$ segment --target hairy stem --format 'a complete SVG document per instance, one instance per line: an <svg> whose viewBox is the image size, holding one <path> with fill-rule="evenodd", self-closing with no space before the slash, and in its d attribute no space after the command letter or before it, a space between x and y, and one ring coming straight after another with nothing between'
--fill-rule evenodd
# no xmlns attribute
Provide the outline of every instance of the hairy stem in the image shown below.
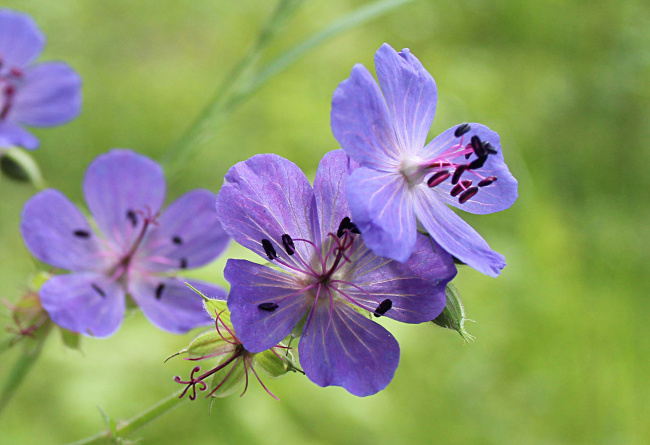
<svg viewBox="0 0 650 445"><path fill-rule="evenodd" d="M81 440L75 442L68 445L110 444L113 443L120 443L117 439L124 439L131 435L146 425L184 402L187 398L178 398L182 391L178 391L157 403L157 404L151 407L130 419L122 422L118 422L118 425L110 424L108 429Z"/></svg>

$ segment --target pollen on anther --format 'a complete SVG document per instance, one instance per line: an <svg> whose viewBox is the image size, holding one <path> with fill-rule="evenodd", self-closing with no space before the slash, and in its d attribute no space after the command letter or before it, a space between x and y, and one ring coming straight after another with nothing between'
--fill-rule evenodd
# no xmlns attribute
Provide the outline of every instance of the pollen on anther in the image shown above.
<svg viewBox="0 0 650 445"><path fill-rule="evenodd" d="M452 178L452 184L457 184L463 172L464 172L468 169L468 165L464 164L460 164L456 169Z"/></svg>
<svg viewBox="0 0 650 445"><path fill-rule="evenodd" d="M89 232L85 230L76 230L72 233L77 237L86 239L90 237L90 232Z"/></svg>
<svg viewBox="0 0 650 445"><path fill-rule="evenodd" d="M451 176L451 175L448 170L445 170L434 173L428 180L426 184L430 187L434 187L445 181L445 180Z"/></svg>
<svg viewBox="0 0 650 445"><path fill-rule="evenodd" d="M475 153L479 158L484 157L486 156L486 152L484 148L483 144L479 137L477 135L473 135L471 139L471 145Z"/></svg>
<svg viewBox="0 0 650 445"><path fill-rule="evenodd" d="M490 176L480 181L478 184L479 187L483 187L487 186L491 184L497 180L497 177L495 176Z"/></svg>
<svg viewBox="0 0 650 445"><path fill-rule="evenodd" d="M134 228L137 224L137 217L136 213L132 210L128 209L130 210L127 210L126 215L127 218L131 223Z"/></svg>
<svg viewBox="0 0 650 445"><path fill-rule="evenodd" d="M374 312L373 314L375 317L379 317L383 315L389 310L392 308L392 301L389 299L385 299L379 304L377 308Z"/></svg>
<svg viewBox="0 0 650 445"><path fill-rule="evenodd" d="M456 128L454 135L455 137L459 137L465 134L471 130L471 126L467 123L463 123Z"/></svg>
<svg viewBox="0 0 650 445"><path fill-rule="evenodd" d="M277 304L272 302L268 302L266 303L262 303L258 305L258 308L265 311L272 312L278 308L280 306Z"/></svg>
<svg viewBox="0 0 650 445"><path fill-rule="evenodd" d="M165 284L160 282L155 291L155 297L158 301L162 297L162 293L165 287Z"/></svg>
<svg viewBox="0 0 650 445"><path fill-rule="evenodd" d="M295 251L295 246L291 237L287 234L283 234L282 237L282 241L285 249L288 255L293 255Z"/></svg>
<svg viewBox="0 0 650 445"><path fill-rule="evenodd" d="M461 194L459 198L459 202L460 204L464 204L466 202L478 192L478 187L471 187Z"/></svg>
<svg viewBox="0 0 650 445"><path fill-rule="evenodd" d="M454 187L453 187L450 193L452 197L456 197L460 192L464 190L463 186L460 184L458 184Z"/></svg>
<svg viewBox="0 0 650 445"><path fill-rule="evenodd" d="M340 238L343 236L345 230L347 230L352 233L359 234L360 232L354 223L351 222L350 218L347 216L342 219L342 220L337 231L337 237Z"/></svg>
<svg viewBox="0 0 650 445"><path fill-rule="evenodd" d="M102 297L105 297L106 295L103 289L96 284L95 283L91 283L92 288Z"/></svg>
<svg viewBox="0 0 650 445"><path fill-rule="evenodd" d="M482 168L486 161L488 157L486 154L485 156L477 158L468 164L468 168L474 170L481 168Z"/></svg>
<svg viewBox="0 0 650 445"><path fill-rule="evenodd" d="M262 239L262 246L269 260L273 260L277 258L277 254L270 240L266 239Z"/></svg>

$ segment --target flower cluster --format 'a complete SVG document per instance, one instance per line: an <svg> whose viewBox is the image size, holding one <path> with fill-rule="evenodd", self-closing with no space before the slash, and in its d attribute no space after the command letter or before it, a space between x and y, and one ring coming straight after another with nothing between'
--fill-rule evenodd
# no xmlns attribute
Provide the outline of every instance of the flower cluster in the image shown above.
<svg viewBox="0 0 650 445"><path fill-rule="evenodd" d="M37 259L55 268L38 292L40 305L54 323L67 330L93 337L108 337L120 327L129 300L135 303L155 326L172 333L183 333L199 326L214 324L214 328L199 334L184 351L190 360L215 360L215 366L204 373L197 365L186 380L175 378L194 399L198 390L219 398L247 387L251 373L269 394L257 371L277 377L299 369L284 341L299 337L298 360L306 376L319 386L339 386L356 396L369 396L383 389L391 382L400 361L400 344L381 323L386 318L412 325L432 321L462 333L462 309L449 283L456 275L455 258L488 275L497 276L506 263L470 226L448 208L447 204L475 213L492 213L509 207L517 198L517 183L505 164L498 135L481 124L463 122L425 144L436 106L437 92L434 80L407 48L398 53L385 43L375 55L379 87L368 70L357 64L332 95L331 128L342 149L324 154L312 185L297 165L275 154L259 154L230 168L218 196L207 190L190 190L162 211L166 190L163 170L155 161L129 150L112 150L91 162L83 179L83 193L92 220L88 220L75 204L54 188L41 191L25 203L20 227L26 246ZM0 9L0 144L35 148L39 142L19 125L54 125L69 120L79 112L79 78L70 68L60 63L29 65L42 49L44 38L26 15ZM230 238L259 255L259 262L229 258L224 271L230 292L212 284L183 278L178 273L210 263L225 250Z"/></svg>

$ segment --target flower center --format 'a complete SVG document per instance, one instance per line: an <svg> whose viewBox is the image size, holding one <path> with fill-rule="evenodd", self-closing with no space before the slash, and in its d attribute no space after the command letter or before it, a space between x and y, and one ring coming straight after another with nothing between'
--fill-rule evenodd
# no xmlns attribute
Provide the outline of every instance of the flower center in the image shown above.
<svg viewBox="0 0 650 445"><path fill-rule="evenodd" d="M288 269L299 273L300 282L303 287L278 300L263 302L257 305L260 311L273 312L283 305L285 300L302 294L306 298L313 299L313 303L304 326L308 326L315 310L318 305L325 305L329 300L330 323L335 302L357 306L368 311L378 317L383 315L393 307L390 299L380 300L372 296L359 286L345 278L343 271L354 267L353 262L360 259L352 256L360 246L359 230L351 221L349 217L345 217L341 222L336 234L329 233L323 243L324 249L319 249L313 241L302 239L293 239L287 234L282 235L282 242L284 249L289 256L295 256L300 266L292 264L279 257L278 253L270 240L264 238L261 243L268 258ZM302 258L295 248L295 242L303 242L309 244L314 250L313 260L310 264ZM353 293L363 293L363 298L354 298ZM370 251L360 254L362 259Z"/></svg>
<svg viewBox="0 0 650 445"><path fill-rule="evenodd" d="M0 59L0 121L5 119L11 110L18 85L24 75L23 71L20 68L12 67L7 70L3 70L3 64L1 56Z"/></svg>
<svg viewBox="0 0 650 445"><path fill-rule="evenodd" d="M497 180L497 176L483 176L480 172L489 156L497 153L490 143L481 141L478 135L472 136L469 143L465 144L465 136L471 129L470 124L462 124L456 128L454 136L460 140L444 152L425 164L424 168L425 174L434 173L427 179L427 184L431 189L449 180L453 187L450 192L452 197L458 197L459 204L463 204L479 192L479 188L487 187ZM462 179L463 175L471 175L474 179ZM477 181L476 185L472 184Z"/></svg>
<svg viewBox="0 0 650 445"><path fill-rule="evenodd" d="M422 183L427 171L427 163L417 156L411 156L403 159L400 168L400 172L405 179L409 187L412 188L421 183Z"/></svg>

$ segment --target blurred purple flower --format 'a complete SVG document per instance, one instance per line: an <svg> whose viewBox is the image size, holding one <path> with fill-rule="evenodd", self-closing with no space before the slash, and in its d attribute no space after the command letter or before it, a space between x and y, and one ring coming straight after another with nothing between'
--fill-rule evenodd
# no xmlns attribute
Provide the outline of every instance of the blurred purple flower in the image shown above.
<svg viewBox="0 0 650 445"><path fill-rule="evenodd" d="M212 319L203 308L202 298L185 286L185 280L210 297L224 299L227 293L221 287L173 276L174 272L207 264L225 250L229 239L219 224L214 207L216 196L208 190L194 190L183 195L160 214L166 191L163 171L157 163L130 150L114 150L97 158L87 168L83 185L86 203L102 236L96 233L79 209L58 190L50 189L38 193L25 204L22 215L21 232L28 248L36 258L57 268L68 269L73 273L53 276L40 289L41 302L53 321L64 328L87 335L106 338L119 328L125 312L125 294L129 294L150 321L159 328L174 333L183 333L195 327L210 324Z"/></svg>
<svg viewBox="0 0 650 445"><path fill-rule="evenodd" d="M476 214L493 213L510 207L517 197L517 182L507 169L500 147L498 134L481 124L462 124L447 130L425 145L426 137L434 118L437 96L435 81L407 48L398 53L385 43L374 56L381 91L369 70L359 64L354 66L350 77L338 86L332 100L331 125L335 137L349 156L363 166L351 175L347 185L347 194L353 219L363 234L366 243L376 254L405 262L416 244L416 232L419 224L448 252L481 272L496 277L505 265L504 256L491 250L481 236L449 208L445 203Z"/></svg>
<svg viewBox="0 0 650 445"><path fill-rule="evenodd" d="M365 245L349 215L344 189L351 168L349 159L341 149L325 155L319 166L313 188L299 167L287 160L273 154L257 155L232 167L217 198L217 210L223 227L234 240L272 262L273 268L242 260L228 260L224 274L231 286L228 302L232 324L247 351L260 352L275 346L304 320L299 348L300 362L307 376L319 386L340 385L356 396L367 396L382 390L391 381L399 361L399 346L391 334L367 317L371 313L408 323L420 323L434 319L445 307L445 285L457 274L452 258L427 237L419 235L411 259L404 264L376 256Z"/></svg>
<svg viewBox="0 0 650 445"><path fill-rule="evenodd" d="M34 135L24 129L22 125L41 127L60 125L73 119L79 114L81 107L81 80L77 73L63 62L50 62L32 65L33 61L40 55L45 43L45 38L32 18L25 14L6 9L0 9L0 147L19 146L29 149L36 149L40 143Z"/></svg>

